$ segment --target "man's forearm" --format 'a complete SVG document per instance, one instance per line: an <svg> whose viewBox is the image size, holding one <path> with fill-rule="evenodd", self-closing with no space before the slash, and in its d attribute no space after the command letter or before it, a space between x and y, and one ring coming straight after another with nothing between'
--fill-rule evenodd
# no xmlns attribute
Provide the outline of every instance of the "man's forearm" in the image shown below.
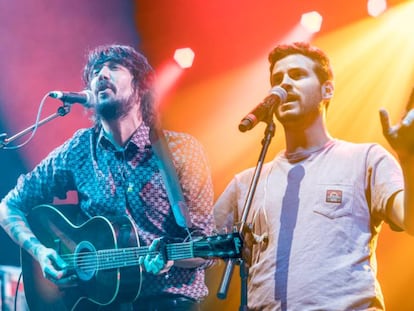
<svg viewBox="0 0 414 311"><path fill-rule="evenodd" d="M406 156L400 156L400 163L403 170L405 186L404 193L404 225L405 231L411 235L414 235L414 167L413 163L414 159L414 155Z"/></svg>
<svg viewBox="0 0 414 311"><path fill-rule="evenodd" d="M26 218L23 212L17 209L9 207L2 202L0 205L0 225L15 243L20 247L24 249L28 252L33 256L35 256L36 250L38 247L42 245L38 239L34 235L29 226Z"/></svg>

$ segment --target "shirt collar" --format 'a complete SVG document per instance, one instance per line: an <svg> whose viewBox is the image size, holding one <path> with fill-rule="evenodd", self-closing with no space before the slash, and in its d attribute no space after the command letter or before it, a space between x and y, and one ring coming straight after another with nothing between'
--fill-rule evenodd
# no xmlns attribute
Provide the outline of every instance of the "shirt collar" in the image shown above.
<svg viewBox="0 0 414 311"><path fill-rule="evenodd" d="M101 126L98 136L98 143L104 148L109 150L118 151L123 151L129 148L131 144L136 146L136 148L143 150L147 147L151 145L149 138L149 133L150 129L143 121L140 126L136 130L127 143L121 150L114 145L106 136L104 131Z"/></svg>

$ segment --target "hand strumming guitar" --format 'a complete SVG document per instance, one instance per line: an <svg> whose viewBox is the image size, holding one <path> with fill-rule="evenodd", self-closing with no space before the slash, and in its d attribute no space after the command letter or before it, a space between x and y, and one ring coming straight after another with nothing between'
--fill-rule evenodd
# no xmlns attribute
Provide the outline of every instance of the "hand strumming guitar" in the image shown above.
<svg viewBox="0 0 414 311"><path fill-rule="evenodd" d="M68 270L68 266L66 262L62 259L54 249L46 247L40 244L34 249L33 253L41 268L44 278L50 281L59 286L70 286L77 278L76 274L72 273Z"/></svg>

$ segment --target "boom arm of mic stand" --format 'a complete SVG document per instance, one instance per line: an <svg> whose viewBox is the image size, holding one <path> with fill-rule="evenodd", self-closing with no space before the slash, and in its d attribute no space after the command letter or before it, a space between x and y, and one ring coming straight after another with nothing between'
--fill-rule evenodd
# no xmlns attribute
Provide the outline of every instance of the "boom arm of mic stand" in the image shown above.
<svg viewBox="0 0 414 311"><path fill-rule="evenodd" d="M264 162L267 151L275 132L275 125L273 121L273 113L269 113L267 120L267 126L265 132L265 136L262 142L262 148L256 168L250 186L244 207L239 229L239 232L242 237L248 236L250 232L250 226L247 226L246 223L250 208L256 188ZM247 264L244 259L234 259L232 258L227 260L226 265L219 289L217 293L217 297L224 300L227 296L228 289L235 264L240 264L241 268L243 271L248 269L246 265ZM243 297L246 291L246 284L242 284L242 295L241 300L246 302L247 306L247 297ZM242 283L247 279L242 277ZM244 311L243 304L240 309ZM245 245L249 243L242 243Z"/></svg>
<svg viewBox="0 0 414 311"><path fill-rule="evenodd" d="M0 149L4 148L6 145L23 136L31 132L37 127L39 127L52 120L58 117L63 116L70 112L70 105L67 105L63 104L65 105L59 107L55 113L41 120L37 124L34 124L16 134L9 138L7 138L7 134L5 133L0 134Z"/></svg>

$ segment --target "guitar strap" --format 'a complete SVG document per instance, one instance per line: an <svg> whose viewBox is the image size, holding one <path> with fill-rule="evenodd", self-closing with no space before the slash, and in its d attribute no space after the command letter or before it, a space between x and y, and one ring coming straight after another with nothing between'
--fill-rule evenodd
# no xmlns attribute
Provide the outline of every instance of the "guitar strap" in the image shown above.
<svg viewBox="0 0 414 311"><path fill-rule="evenodd" d="M187 205L184 198L178 176L172 161L172 156L169 149L164 133L161 129L155 129L151 128L149 134L151 143L156 156L157 156L157 162L166 187L167 193L173 212L177 224L182 227L187 229L192 227Z"/></svg>

